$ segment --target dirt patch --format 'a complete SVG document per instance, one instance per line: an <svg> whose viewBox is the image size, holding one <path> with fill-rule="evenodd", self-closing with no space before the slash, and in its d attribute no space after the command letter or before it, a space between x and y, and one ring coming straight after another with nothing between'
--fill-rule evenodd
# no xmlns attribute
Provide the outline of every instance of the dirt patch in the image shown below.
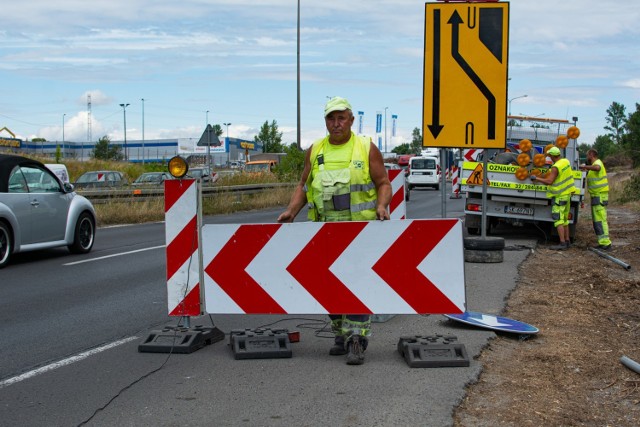
<svg viewBox="0 0 640 427"><path fill-rule="evenodd" d="M468 387L467 396L454 415L454 426L640 426L640 375L622 365L620 358L624 355L640 363L640 215L630 208L614 207L609 208L609 226L614 249L609 254L633 266L629 271L587 249L596 244L588 207L583 210L577 230L577 239L573 247L566 251L559 252L546 249L543 244L521 265L517 287L510 296L503 315L532 324L541 329L539 334L524 341L512 335L498 335L478 357L484 368L478 382Z"/></svg>

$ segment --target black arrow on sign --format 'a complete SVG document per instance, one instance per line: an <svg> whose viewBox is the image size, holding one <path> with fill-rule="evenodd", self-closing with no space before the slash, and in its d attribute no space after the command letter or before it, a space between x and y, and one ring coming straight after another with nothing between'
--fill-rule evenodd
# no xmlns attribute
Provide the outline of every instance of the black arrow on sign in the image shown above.
<svg viewBox="0 0 640 427"><path fill-rule="evenodd" d="M463 23L462 17L455 10L448 22L452 27L452 56L459 65L486 98L488 102L488 140L495 140L496 126L495 122L496 114L496 98L458 51L459 47L459 25Z"/></svg>
<svg viewBox="0 0 640 427"><path fill-rule="evenodd" d="M440 10L436 9L434 12L434 27L433 68L432 95L432 117L431 124L427 126L435 140L444 127L444 126L439 123L440 116L439 112L440 104L440 53Z"/></svg>

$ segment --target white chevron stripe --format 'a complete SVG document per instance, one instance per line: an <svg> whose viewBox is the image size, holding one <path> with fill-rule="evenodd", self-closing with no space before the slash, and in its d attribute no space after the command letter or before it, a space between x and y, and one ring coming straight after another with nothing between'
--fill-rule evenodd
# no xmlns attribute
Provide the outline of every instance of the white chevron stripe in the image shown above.
<svg viewBox="0 0 640 427"><path fill-rule="evenodd" d="M418 266L418 270L422 272L444 295L462 311L465 311L465 288L463 240L462 227L462 223L459 219L456 225L449 231ZM450 286L453 284L463 284L463 286Z"/></svg>
<svg viewBox="0 0 640 427"><path fill-rule="evenodd" d="M262 250L247 267L247 271L278 304L286 311L292 313L304 313L311 314L327 312L318 302L285 268L297 257L322 226L322 223L312 223L307 227L301 229L292 224L283 224L278 231L269 241ZM310 270L315 267L309 266Z"/></svg>
<svg viewBox="0 0 640 427"><path fill-rule="evenodd" d="M199 265L198 254L196 250L192 255L175 273L167 282L168 298L168 308L170 313L182 302L185 297L199 282Z"/></svg>
<svg viewBox="0 0 640 427"><path fill-rule="evenodd" d="M372 267L407 228L411 223L410 219L400 221L371 221L329 269L373 312L377 314L414 313L416 312L385 282L373 271Z"/></svg>
<svg viewBox="0 0 640 427"><path fill-rule="evenodd" d="M405 192L405 179L404 170L399 170L396 176L392 179L391 183L392 187L392 195L394 195L398 192L401 192L403 196L402 201L395 209L390 212L390 219L406 219L406 204L404 190ZM396 171L391 169L389 172L390 176Z"/></svg>
<svg viewBox="0 0 640 427"><path fill-rule="evenodd" d="M196 184L194 183L188 188L165 214L166 243L168 244L174 240L175 238L197 214L197 197Z"/></svg>
<svg viewBox="0 0 640 427"><path fill-rule="evenodd" d="M227 224L223 225L211 225L203 226L202 230L203 248L203 269L206 269L213 259L221 250L231 238L240 226L239 224ZM208 313L225 313L242 314L244 312L209 275L204 271L205 309Z"/></svg>

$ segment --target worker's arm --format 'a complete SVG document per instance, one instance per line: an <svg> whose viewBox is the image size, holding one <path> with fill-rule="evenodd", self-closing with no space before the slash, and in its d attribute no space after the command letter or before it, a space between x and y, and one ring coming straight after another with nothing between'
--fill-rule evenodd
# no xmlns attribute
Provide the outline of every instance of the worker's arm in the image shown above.
<svg viewBox="0 0 640 427"><path fill-rule="evenodd" d="M542 184L549 185L551 185L555 180L558 175L558 170L556 167L552 167L549 171L549 172L546 178L544 178L537 176L533 175L530 177L532 181L538 182Z"/></svg>
<svg viewBox="0 0 640 427"><path fill-rule="evenodd" d="M388 209L388 207L391 201L392 193L391 186L381 152L372 142L371 145L369 155L369 164L370 176L376 187L377 193L377 200L376 213L377 219L381 220L390 219Z"/></svg>
<svg viewBox="0 0 640 427"><path fill-rule="evenodd" d="M584 164L580 166L580 170L593 171L599 172L601 168L599 164L590 165Z"/></svg>
<svg viewBox="0 0 640 427"><path fill-rule="evenodd" d="M285 211L278 216L277 221L280 223L293 222L297 215L307 202L306 197L305 186L311 170L310 160L311 146L306 153L303 171L300 180L295 188L287 208Z"/></svg>

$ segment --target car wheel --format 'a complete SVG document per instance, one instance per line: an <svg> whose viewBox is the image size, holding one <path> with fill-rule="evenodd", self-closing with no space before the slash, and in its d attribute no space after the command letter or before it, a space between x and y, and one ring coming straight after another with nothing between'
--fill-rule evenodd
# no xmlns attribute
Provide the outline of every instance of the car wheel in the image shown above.
<svg viewBox="0 0 640 427"><path fill-rule="evenodd" d="M435 191L439 191L440 187L440 185L435 185L437 186L434 186Z"/></svg>
<svg viewBox="0 0 640 427"><path fill-rule="evenodd" d="M69 250L73 253L88 253L92 248L95 236L95 224L92 216L85 212L80 215L76 224L73 244L68 246Z"/></svg>
<svg viewBox="0 0 640 427"><path fill-rule="evenodd" d="M11 233L10 232L8 226L0 222L0 268L4 267L8 264L12 249Z"/></svg>

